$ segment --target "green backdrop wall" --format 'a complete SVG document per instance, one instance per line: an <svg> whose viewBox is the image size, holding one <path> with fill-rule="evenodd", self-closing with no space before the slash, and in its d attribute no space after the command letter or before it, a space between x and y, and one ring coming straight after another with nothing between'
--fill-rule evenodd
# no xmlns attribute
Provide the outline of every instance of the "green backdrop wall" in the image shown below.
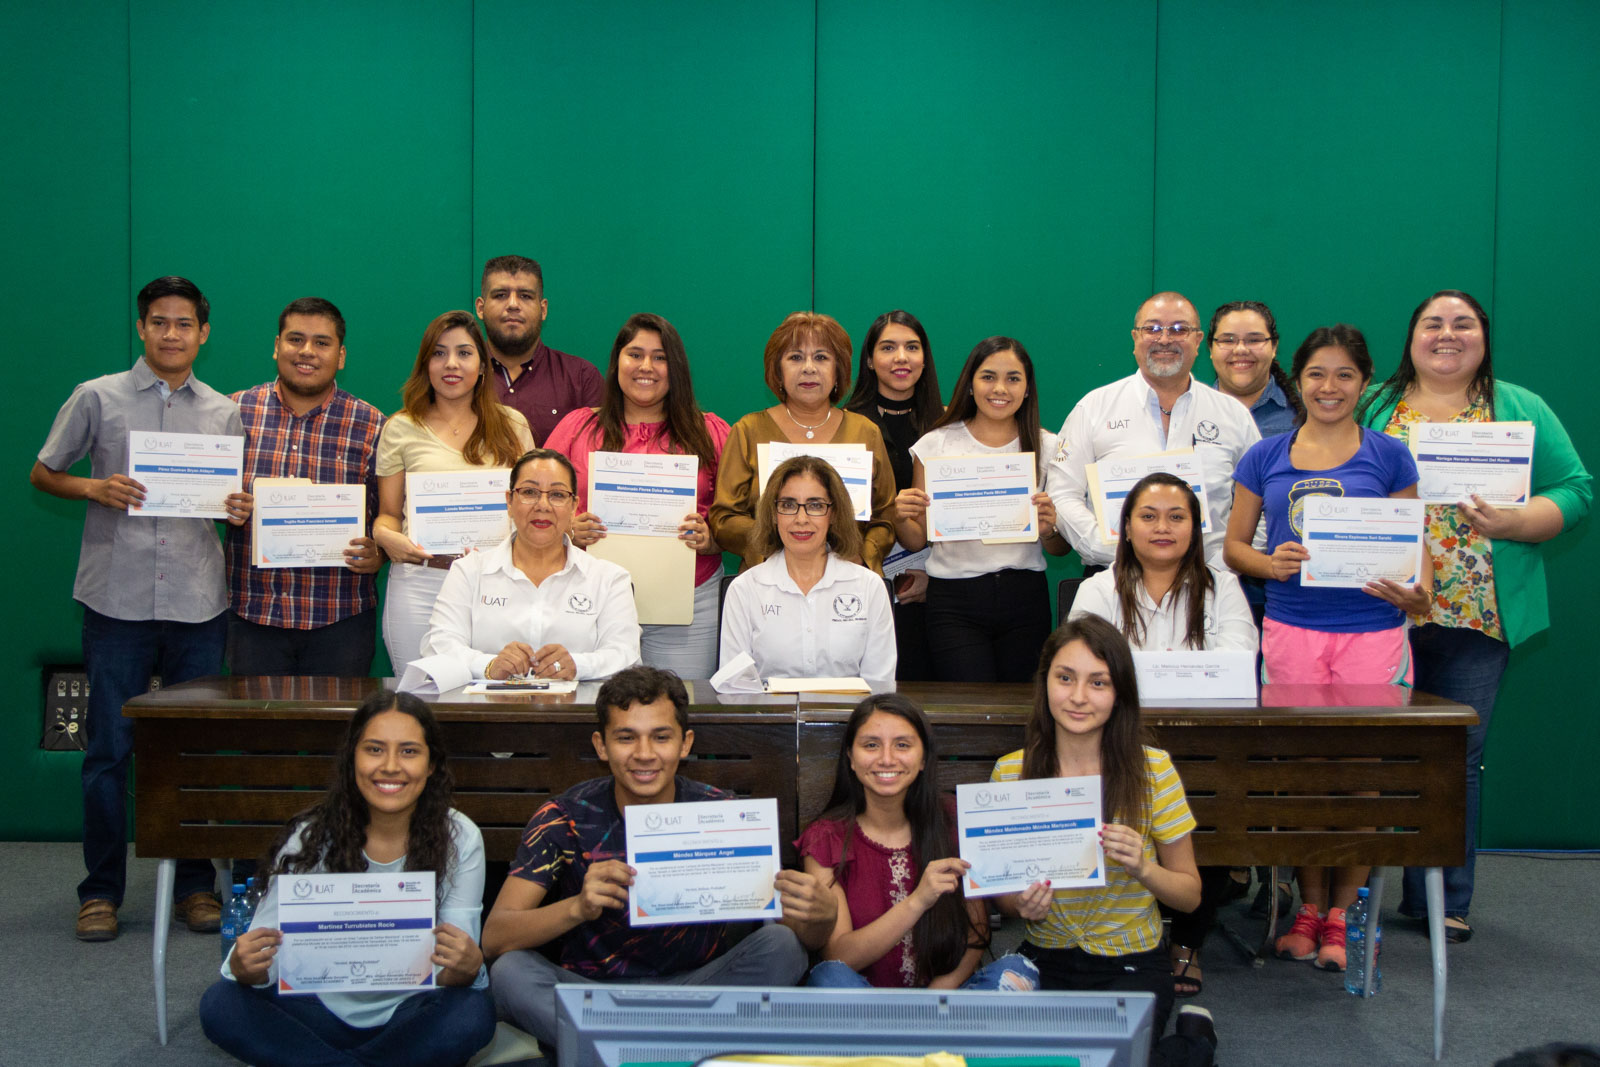
<svg viewBox="0 0 1600 1067"><path fill-rule="evenodd" d="M39 751L39 665L78 660L79 611L69 598L82 508L32 492L23 478L59 404L77 380L125 368L135 355L132 295L151 276L177 272L197 279L213 302L213 330L197 373L227 391L268 379L276 311L310 293L337 301L351 322L345 387L391 411L423 325L444 308L470 306L483 258L516 250L546 266L550 342L602 364L617 325L637 309L666 314L687 338L702 403L730 419L765 403L758 358L767 333L787 311L815 305L858 335L878 312L902 305L924 318L947 386L973 342L995 332L1024 338L1040 367L1043 418L1054 429L1083 391L1132 370L1126 331L1135 306L1154 288L1181 288L1204 310L1230 298L1266 299L1276 310L1288 349L1312 327L1341 319L1364 327L1384 372L1394 366L1411 306L1436 287L1466 287L1491 309L1499 373L1550 398L1586 457L1600 456L1600 419L1572 388L1592 362L1582 330L1600 274L1592 253L1600 216L1590 177L1600 163L1600 135L1588 120L1600 98L1600 9L1582 0L1413 0L1289 6L1269 0L1168 0L1118 3L786 0L536 5L480 0L234 5L192 0L84 0L49 11L10 4L0 16L0 132L6 145L3 279L21 380L8 391L0 438L14 470L0 498L32 547L12 557L0 677L13 702L0 721L0 774L10 785L0 839L72 839L78 834L77 756ZM1484 819L1489 845L1600 848L1600 820L1574 794L1600 746L1590 682L1599 539L1586 524L1549 548L1553 629L1516 651L1491 734Z"/></svg>

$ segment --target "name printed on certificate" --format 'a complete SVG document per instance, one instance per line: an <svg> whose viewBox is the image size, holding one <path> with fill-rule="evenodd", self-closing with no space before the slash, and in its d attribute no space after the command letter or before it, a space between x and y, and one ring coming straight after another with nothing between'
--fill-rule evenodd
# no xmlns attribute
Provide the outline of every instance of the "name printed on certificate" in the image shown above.
<svg viewBox="0 0 1600 1067"><path fill-rule="evenodd" d="M470 548L489 548L505 539L509 532L507 501L509 470L476 468L462 471L422 473L406 472L406 512L408 536L430 554L459 554Z"/></svg>
<svg viewBox="0 0 1600 1067"><path fill-rule="evenodd" d="M1497 507L1524 507L1530 498L1535 429L1531 422L1467 422L1459 423L1411 423L1408 440L1419 471L1418 496L1424 503L1471 504L1474 495Z"/></svg>
<svg viewBox="0 0 1600 1067"><path fill-rule="evenodd" d="M929 514L929 541L956 541L1037 536L1037 512L1031 501L1036 483L1036 458L1033 452L935 457L923 466L930 501Z"/></svg>
<svg viewBox="0 0 1600 1067"><path fill-rule="evenodd" d="M652 455L595 451L590 458L587 509L599 517L610 534L633 534L663 537L677 537L679 524L695 510L698 484L698 456L672 454Z"/></svg>
<svg viewBox="0 0 1600 1067"><path fill-rule="evenodd" d="M1425 557L1424 503L1417 499L1313 497L1302 498L1303 545L1309 553L1301 568L1301 586L1311 588L1359 588L1378 579L1391 579L1411 586L1420 582L1420 568Z"/></svg>
<svg viewBox="0 0 1600 1067"><path fill-rule="evenodd" d="M815 444L772 441L758 444L758 485L764 488L776 466L789 459L799 456L816 456L827 461L839 475L850 497L857 521L866 522L871 520L872 454L864 444Z"/></svg>
<svg viewBox="0 0 1600 1067"><path fill-rule="evenodd" d="M957 785L959 856L971 865L967 873L966 896L981 897L1022 891L1038 881L1049 880L1053 889L1105 886L1104 859L1099 837L1101 822L1101 781L1099 775Z"/></svg>
<svg viewBox="0 0 1600 1067"><path fill-rule="evenodd" d="M775 886L779 860L777 800L759 799L630 805L624 809L627 863L637 871L629 891L629 922L633 926L774 919L783 917Z"/></svg>
<svg viewBox="0 0 1600 1067"><path fill-rule="evenodd" d="M281 941L278 954L280 994L297 994L410 991L435 987L431 959L434 948L435 906L435 873L431 871L287 874L273 878L273 890L277 895Z"/></svg>
<svg viewBox="0 0 1600 1067"><path fill-rule="evenodd" d="M129 434L128 476L145 487L145 499L142 507L129 507L129 515L155 517L192 517L226 520L226 496L242 491L242 472L245 438L240 436L134 431Z"/></svg>
<svg viewBox="0 0 1600 1067"><path fill-rule="evenodd" d="M365 534L366 487L362 485L257 484L252 523L252 564L260 568L305 567L345 567L344 551L350 547L350 541Z"/></svg>
<svg viewBox="0 0 1600 1067"><path fill-rule="evenodd" d="M1133 655L1140 699L1147 702L1153 699L1177 701L1180 706L1185 702L1223 699L1253 701L1257 693L1256 652L1248 650L1226 650L1196 651L1183 649L1169 650L1134 651Z"/></svg>
<svg viewBox="0 0 1600 1067"><path fill-rule="evenodd" d="M1186 481L1198 498L1202 520L1201 531L1208 534L1211 530L1210 515L1204 481L1203 460L1192 448L1136 457L1116 457L1088 465L1086 469L1092 502L1099 521L1102 541L1114 545L1118 539L1121 512L1127 495L1138 482L1150 474L1160 472L1170 473Z"/></svg>

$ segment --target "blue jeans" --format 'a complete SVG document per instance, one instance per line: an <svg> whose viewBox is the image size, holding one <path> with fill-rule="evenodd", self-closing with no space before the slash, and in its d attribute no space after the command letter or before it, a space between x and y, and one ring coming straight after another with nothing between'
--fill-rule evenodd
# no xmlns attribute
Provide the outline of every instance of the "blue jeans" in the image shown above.
<svg viewBox="0 0 1600 1067"><path fill-rule="evenodd" d="M1445 915L1463 918L1468 914L1473 892L1483 753L1496 696L1509 656L1509 644L1470 629L1428 624L1410 631L1416 690L1440 696L1474 708L1479 717L1479 724L1468 729L1466 759L1466 858L1463 866L1444 869ZM1405 868L1400 913L1414 918L1427 915L1423 868Z"/></svg>
<svg viewBox="0 0 1600 1067"><path fill-rule="evenodd" d="M404 997L387 1023L366 1029L347 1025L314 995L279 996L275 987L258 989L223 978L214 983L202 997L199 1014L205 1034L215 1044L241 1060L262 1067L330 1067L353 1064L393 1067L463 1064L493 1039L496 1024L493 1002L486 988L445 987Z"/></svg>
<svg viewBox="0 0 1600 1067"><path fill-rule="evenodd" d="M202 623L185 623L154 620L130 621L105 616L85 607L81 639L89 682L88 741L81 772L84 808L83 853L87 875L78 887L79 902L102 898L121 906L126 880L127 781L132 752L133 722L122 715L123 704L147 690L152 675L159 674L166 685L220 672L226 632L226 613ZM189 859L178 863L175 884L176 899L213 888L215 874L208 860Z"/></svg>
<svg viewBox="0 0 1600 1067"><path fill-rule="evenodd" d="M999 957L990 964L977 968L960 988L966 990L995 991L1003 988L1014 991L1031 991L1039 988L1039 973L1034 963L1022 955L1013 953ZM868 979L841 961L829 960L818 964L812 968L806 982L807 987L832 988L871 988Z"/></svg>

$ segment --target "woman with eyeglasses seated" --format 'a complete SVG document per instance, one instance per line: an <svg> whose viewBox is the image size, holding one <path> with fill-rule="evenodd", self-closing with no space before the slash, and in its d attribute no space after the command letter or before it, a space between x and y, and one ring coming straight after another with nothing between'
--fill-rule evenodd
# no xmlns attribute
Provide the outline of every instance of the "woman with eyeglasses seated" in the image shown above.
<svg viewBox="0 0 1600 1067"><path fill-rule="evenodd" d="M478 679L590 680L603 678L640 662L640 631L630 577L625 569L573 547L568 536L574 515L576 475L570 462L559 451L533 448L513 465L507 502L512 533L495 548L468 554L453 564L435 604L421 652L457 658Z"/></svg>
<svg viewBox="0 0 1600 1067"><path fill-rule="evenodd" d="M799 456L778 464L758 501L749 546L762 562L739 575L728 587L722 616L719 675L736 667L741 654L754 662L746 671L718 681L722 691L758 691L762 679L773 677L860 677L872 685L892 686L897 659L891 608L883 578L848 558L859 554L861 537L843 482L830 464L817 457Z"/></svg>

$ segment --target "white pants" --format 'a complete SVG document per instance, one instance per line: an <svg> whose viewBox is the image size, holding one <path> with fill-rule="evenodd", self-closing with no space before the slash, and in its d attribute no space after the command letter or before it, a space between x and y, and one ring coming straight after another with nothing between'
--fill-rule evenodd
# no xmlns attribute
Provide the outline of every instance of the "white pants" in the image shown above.
<svg viewBox="0 0 1600 1067"><path fill-rule="evenodd" d="M397 677L403 673L406 664L419 658L422 641L428 629L433 608L448 571L410 563L391 562L384 600L382 626L384 643L391 663L391 673Z"/></svg>
<svg viewBox="0 0 1600 1067"><path fill-rule="evenodd" d="M682 679L708 680L717 668L719 632L718 599L721 576L719 572L695 589L693 621L686 625L642 625L641 630L641 659L645 665L675 671Z"/></svg>

